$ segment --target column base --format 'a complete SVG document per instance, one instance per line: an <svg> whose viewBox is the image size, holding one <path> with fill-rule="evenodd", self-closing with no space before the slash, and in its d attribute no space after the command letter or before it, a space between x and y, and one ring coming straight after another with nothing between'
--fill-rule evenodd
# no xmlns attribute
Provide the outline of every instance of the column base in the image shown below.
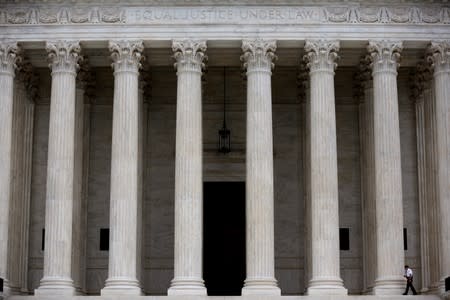
<svg viewBox="0 0 450 300"><path fill-rule="evenodd" d="M73 284L73 280L68 278L50 277L45 277L41 280L39 288L35 290L35 296L50 296L54 295L63 296L72 296L76 295L75 288Z"/></svg>
<svg viewBox="0 0 450 300"><path fill-rule="evenodd" d="M245 279L244 286L242 290L242 296L249 295L260 295L279 296L281 295L281 291L277 284L276 278L265 278L261 279Z"/></svg>
<svg viewBox="0 0 450 300"><path fill-rule="evenodd" d="M438 294L441 298L446 300L450 300L450 291L445 291L445 278L443 278L438 282L437 286L437 290Z"/></svg>
<svg viewBox="0 0 450 300"><path fill-rule="evenodd" d="M386 277L380 278L375 280L375 285L372 291L373 296L374 295L401 295L404 291L406 286L406 282L404 278L399 276L392 276L390 277Z"/></svg>
<svg viewBox="0 0 450 300"><path fill-rule="evenodd" d="M3 292L0 292L0 300L5 299L10 296L13 295L14 295L13 289L9 286L9 283L7 279L4 279L3 285L4 284L3 288Z"/></svg>
<svg viewBox="0 0 450 300"><path fill-rule="evenodd" d="M14 293L14 289L10 287L8 279L4 278L3 285L3 292L0 292L0 299L6 299L6 297L16 294ZM1 298L2 297L4 298Z"/></svg>
<svg viewBox="0 0 450 300"><path fill-rule="evenodd" d="M171 280L171 285L168 290L168 294L169 296L176 295L189 295L206 296L207 292L206 288L202 279L180 279L179 278Z"/></svg>
<svg viewBox="0 0 450 300"><path fill-rule="evenodd" d="M320 278L314 278L309 281L309 285L306 294L309 295L347 295L348 293L347 289L344 287L342 278L337 277L324 277Z"/></svg>
<svg viewBox="0 0 450 300"><path fill-rule="evenodd" d="M123 278L108 278L105 283L105 287L101 291L102 296L126 295L131 296L138 296L143 295L142 290L139 283L137 279Z"/></svg>

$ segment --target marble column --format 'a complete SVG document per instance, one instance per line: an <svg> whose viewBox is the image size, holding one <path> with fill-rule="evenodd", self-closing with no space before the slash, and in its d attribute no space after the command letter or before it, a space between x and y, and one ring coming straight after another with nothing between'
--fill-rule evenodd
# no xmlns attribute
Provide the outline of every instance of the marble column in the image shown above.
<svg viewBox="0 0 450 300"><path fill-rule="evenodd" d="M30 195L31 183L31 165L33 117L36 82L38 80L37 75L33 72L33 68L29 62L24 62L16 76L14 85L13 115L12 158L12 164L11 169L12 175L10 203L9 226L8 259L13 264L8 264L8 273L9 286L11 294L19 294L27 292L28 259L28 244Z"/></svg>
<svg viewBox="0 0 450 300"><path fill-rule="evenodd" d="M425 220L421 220L421 231L426 234L426 243L423 239L423 244L427 246L427 251L422 252L421 255L426 256L426 260L429 263L428 268L429 285L423 287L429 289L425 292L432 294L438 293L440 281L439 268L440 263L439 246L440 237L439 222L439 211L437 198L438 192L438 185L437 181L438 167L437 152L438 147L436 127L436 104L433 77L430 67L430 78L424 86L423 97L424 107L425 161L426 166L425 173L425 185L426 199L424 199L426 207L424 216Z"/></svg>
<svg viewBox="0 0 450 300"><path fill-rule="evenodd" d="M450 152L449 123L450 75L450 41L437 41L430 44L428 57L431 62L434 71L433 75L434 79L436 129L435 129L437 145L436 157L437 167L436 177L437 191L437 200L439 232L439 254L440 258L439 271L439 289L442 294L445 290L444 279L450 275L450 220L448 213L450 210L450 182L449 175Z"/></svg>
<svg viewBox="0 0 450 300"><path fill-rule="evenodd" d="M46 47L50 62L52 80L51 91L47 178L45 229L46 227L44 260L44 275L40 283L40 287L35 291L35 295L53 295L58 294L71 295L75 293L71 272L72 264L72 240L73 200L75 161L75 85L78 66L80 49L79 42L73 41L57 41L55 42L47 42Z"/></svg>
<svg viewBox="0 0 450 300"><path fill-rule="evenodd" d="M275 59L276 41L272 40L244 40L242 44L243 55L241 56L247 76L247 114L246 173L246 277L242 291L242 295L251 295L255 294L268 295L280 295L281 293L275 278L274 249L274 193L273 160L272 109L271 71L274 66L273 62Z"/></svg>
<svg viewBox="0 0 450 300"><path fill-rule="evenodd" d="M21 242L20 253L20 271L21 293L24 294L29 294L28 279L29 238L30 224L31 190L32 168L33 149L35 110L35 104L38 98L39 80L39 76L33 70L31 63L27 63L21 68L27 75L27 80L24 80L28 97L25 105L24 120L23 145L24 149L22 158L23 160L23 177L22 181L23 191L23 200L22 215L20 227L20 238Z"/></svg>
<svg viewBox="0 0 450 300"><path fill-rule="evenodd" d="M422 287L422 294L429 285L429 271L428 267L429 265L428 261L429 257L428 252L428 229L426 221L427 219L427 208L426 201L427 197L426 188L426 159L425 128L425 119L424 98L422 94L416 96L412 99L415 103L416 121L417 158L418 186L419 209L420 225L421 267Z"/></svg>
<svg viewBox="0 0 450 300"><path fill-rule="evenodd" d="M412 92L411 99L415 101L416 115L417 162L418 168L418 187L419 205L421 262L422 288L420 292L424 294L435 293L437 288L439 265L438 240L439 232L437 231L436 204L436 154L436 144L435 131L436 117L434 96L431 89L432 83L432 74L429 66L423 62L419 62L411 79L412 85Z"/></svg>
<svg viewBox="0 0 450 300"><path fill-rule="evenodd" d="M309 69L310 79L310 87L309 124L310 136L309 140L310 166L310 199L311 261L311 278L308 284L307 295L345 295L347 292L340 277L338 188L336 129L334 83L334 73L339 45L339 41L317 40L307 40L305 47L306 54L304 58Z"/></svg>
<svg viewBox="0 0 450 300"><path fill-rule="evenodd" d="M142 215L140 208L140 190L142 177L139 171L141 160L139 156L141 152L139 139L140 125L139 119L141 104L138 92L139 70L141 66L143 48L143 41L110 41L109 46L113 62L114 74L114 97L111 169L110 225L109 271L105 286L101 291L101 295L138 295L142 293L138 278L141 267L138 263L138 258L141 254L139 246L139 226Z"/></svg>
<svg viewBox="0 0 450 300"><path fill-rule="evenodd" d="M309 71L304 61L301 61L298 79L300 86L301 115L299 119L301 123L300 127L302 132L301 136L303 141L302 145L303 177L302 175L304 188L303 190L305 215L304 228L305 244L304 267L304 285L306 288L311 277L311 241L312 239L310 227L311 221L310 185L310 137L309 122L310 96Z"/></svg>
<svg viewBox="0 0 450 300"><path fill-rule="evenodd" d="M73 240L72 263L72 276L77 294L85 294L86 254L87 232L87 196L85 192L87 188L86 178L88 178L88 165L85 161L89 151L89 139L85 137L89 132L89 106L86 93L87 87L93 80L92 74L89 70L86 58L80 65L76 83L75 112L75 148L74 187L73 220Z"/></svg>
<svg viewBox="0 0 450 300"><path fill-rule="evenodd" d="M13 118L13 97L15 70L20 59L19 53L20 49L16 42L4 41L0 41L0 120L0 205L0 277L5 280L5 284L4 295L8 295L9 291L7 274L8 266L8 242L9 220L12 174L11 170L12 162L12 140Z"/></svg>
<svg viewBox="0 0 450 300"><path fill-rule="evenodd" d="M374 93L373 117L374 127L374 151L375 191L377 251L377 275L373 293L379 295L385 294L390 295L399 295L404 289L405 284L403 277L404 260L403 237L403 217L402 194L400 139L397 80L397 74L398 62L402 48L402 42L382 41L369 41L368 50L371 56L371 63Z"/></svg>
<svg viewBox="0 0 450 300"><path fill-rule="evenodd" d="M364 57L360 63L360 72L358 78L360 86L360 117L359 124L360 128L361 154L361 196L362 217L363 253L363 271L364 275L363 290L364 295L372 292L376 275L376 229L375 202L374 187L373 183L375 179L373 143L374 138L373 115L373 83L367 57Z"/></svg>
<svg viewBox="0 0 450 300"><path fill-rule="evenodd" d="M202 146L202 104L201 77L207 42L194 40L175 40L172 45L177 73L177 105L176 128L175 179L175 216L174 277L168 291L168 295L206 295L206 290L202 276L203 242L203 211Z"/></svg>

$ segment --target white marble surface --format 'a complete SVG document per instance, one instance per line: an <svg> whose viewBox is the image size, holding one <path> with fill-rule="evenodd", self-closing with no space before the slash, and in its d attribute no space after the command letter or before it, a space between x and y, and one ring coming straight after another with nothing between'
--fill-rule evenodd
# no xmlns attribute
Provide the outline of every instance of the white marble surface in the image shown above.
<svg viewBox="0 0 450 300"><path fill-rule="evenodd" d="M142 124L139 116L142 100L139 96L138 85L139 69L141 65L143 46L143 41L121 40L109 42L114 72L114 94L112 135L110 211L110 239L108 275L105 286L101 291L101 295L141 295L141 288L139 280L140 268L140 231L139 227L142 216L140 190L142 177L140 166L142 160L139 154L142 150L139 135Z"/></svg>
<svg viewBox="0 0 450 300"><path fill-rule="evenodd" d="M397 73L398 63L403 42L386 40L379 41L369 41L368 50L372 58L373 95L374 149L375 191L377 250L377 273L373 290L374 294L399 294L404 288L403 270L404 258L403 244L400 238L403 228L402 185L401 155L397 81Z"/></svg>
<svg viewBox="0 0 450 300"><path fill-rule="evenodd" d="M175 189L174 254L174 277L168 290L168 295L206 295L206 290L203 279L203 174L202 107L202 96L201 77L204 66L205 54L207 46L205 41L199 40L189 40L173 40L172 47L176 61L177 81L176 136L175 161Z"/></svg>
<svg viewBox="0 0 450 300"><path fill-rule="evenodd" d="M343 282L340 276L339 241L339 215L336 126L334 83L334 72L336 65L337 53L339 49L339 42L332 40L307 40L305 47L306 54L305 59L309 70L310 82L310 92L308 117L309 139L310 167L309 171L311 216L311 256L307 258L311 260L311 272L308 284L307 295L329 294L338 295L346 294L347 290L343 286Z"/></svg>
<svg viewBox="0 0 450 300"><path fill-rule="evenodd" d="M73 295L75 291L73 284L71 269L72 265L72 230L74 189L75 125L75 83L80 51L80 47L78 41L58 41L46 43L46 46L51 64L52 74L50 120L49 131L47 177L45 225L46 229L45 240L46 250L44 254L44 274L39 287L34 293L42 295Z"/></svg>
<svg viewBox="0 0 450 300"><path fill-rule="evenodd" d="M274 193L273 160L272 105L271 72L275 61L276 42L272 40L244 40L242 45L243 55L241 56L247 76L247 117L246 160L246 267L246 277L242 291L242 295L280 295L281 291L275 278L274 245Z"/></svg>
<svg viewBox="0 0 450 300"><path fill-rule="evenodd" d="M433 75L434 79L436 128L435 132L437 139L437 148L435 153L437 162L436 178L437 188L437 204L439 224L439 286L441 294L445 291L444 281L450 274L450 222L446 212L450 209L449 199L450 195L449 186L449 174L450 152L449 147L450 143L449 134L450 127L449 120L449 105L448 100L450 96L450 88L448 83L450 79L450 41L442 41L440 42L432 42L430 49L432 53L431 58L432 65L434 70Z"/></svg>
<svg viewBox="0 0 450 300"><path fill-rule="evenodd" d="M15 71L20 58L19 53L20 50L15 42L3 41L0 44L0 85L2 92L0 96L0 123L0 165L2 166L0 170L0 203L0 277L5 279L5 294L9 295L8 278L8 264L10 263L8 259L8 250L9 216L11 197L12 193L11 186L12 182L13 142L13 110L14 88L14 81Z"/></svg>

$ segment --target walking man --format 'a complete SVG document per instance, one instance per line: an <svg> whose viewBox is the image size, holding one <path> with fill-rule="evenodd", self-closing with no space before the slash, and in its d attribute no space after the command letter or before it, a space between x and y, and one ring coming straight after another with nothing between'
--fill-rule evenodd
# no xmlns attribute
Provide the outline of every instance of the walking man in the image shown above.
<svg viewBox="0 0 450 300"><path fill-rule="evenodd" d="M411 268L410 269L408 265L405 265L405 270L404 277L406 278L407 282L406 288L404 293L403 294L403 295L407 295L409 291L409 289L410 287L414 295L417 295L417 293L413 285L413 272Z"/></svg>

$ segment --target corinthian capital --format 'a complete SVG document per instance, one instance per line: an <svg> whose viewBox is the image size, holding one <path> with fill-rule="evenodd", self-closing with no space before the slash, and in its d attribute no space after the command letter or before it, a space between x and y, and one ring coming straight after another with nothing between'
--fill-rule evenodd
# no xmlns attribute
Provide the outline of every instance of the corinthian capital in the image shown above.
<svg viewBox="0 0 450 300"><path fill-rule="evenodd" d="M273 61L277 59L277 56L275 55L276 47L276 40L267 40L257 39L255 40L243 40L242 47L243 54L241 56L241 61L243 61L243 65L248 71L258 69L266 71L270 71L274 66Z"/></svg>
<svg viewBox="0 0 450 300"><path fill-rule="evenodd" d="M307 40L305 45L305 49L306 55L304 55L304 60L311 72L322 71L333 72L337 65L338 54L337 53L339 50L339 42L335 40Z"/></svg>
<svg viewBox="0 0 450 300"><path fill-rule="evenodd" d="M76 74L78 67L78 63L83 59L80 55L81 49L79 41L72 41L61 40L52 42L50 41L46 43L46 49L50 63L49 66L52 70L53 73L58 72L70 72Z"/></svg>
<svg viewBox="0 0 450 300"><path fill-rule="evenodd" d="M76 80L76 84L77 88L84 90L84 94L88 96L89 95L90 96L94 93L95 87L95 77L89 64L89 60L85 58L79 65L80 65Z"/></svg>
<svg viewBox="0 0 450 300"><path fill-rule="evenodd" d="M431 69L429 65L422 60L417 64L415 69L410 73L411 98L416 101L422 96L424 90L429 89L432 77Z"/></svg>
<svg viewBox="0 0 450 300"><path fill-rule="evenodd" d="M4 41L0 41L0 74L6 74L14 76L14 72L21 60L20 53L20 48L16 42Z"/></svg>
<svg viewBox="0 0 450 300"><path fill-rule="evenodd" d="M25 60L21 65L19 72L17 74L17 79L23 82L24 85L31 100L34 101L36 100L38 96L39 78L32 65L29 61Z"/></svg>
<svg viewBox="0 0 450 300"><path fill-rule="evenodd" d="M450 72L450 41L446 41L432 42L428 48L428 52L427 59L431 64L434 69L435 74L441 72Z"/></svg>
<svg viewBox="0 0 450 300"><path fill-rule="evenodd" d="M402 42L398 41L381 40L379 41L370 41L367 49L370 54L371 60L371 65L373 73L380 72L397 72L398 66L399 68L400 54L403 48Z"/></svg>
<svg viewBox="0 0 450 300"><path fill-rule="evenodd" d="M115 72L120 72L124 71L133 72L138 72L141 67L141 62L144 58L142 55L144 48L142 40L123 40L119 41L109 41L109 49L111 53L111 57L113 61L112 66Z"/></svg>
<svg viewBox="0 0 450 300"><path fill-rule="evenodd" d="M178 71L189 71L200 72L205 67L204 62L207 58L205 54L207 48L206 41L200 40L172 40L172 48L176 62L174 65Z"/></svg>

